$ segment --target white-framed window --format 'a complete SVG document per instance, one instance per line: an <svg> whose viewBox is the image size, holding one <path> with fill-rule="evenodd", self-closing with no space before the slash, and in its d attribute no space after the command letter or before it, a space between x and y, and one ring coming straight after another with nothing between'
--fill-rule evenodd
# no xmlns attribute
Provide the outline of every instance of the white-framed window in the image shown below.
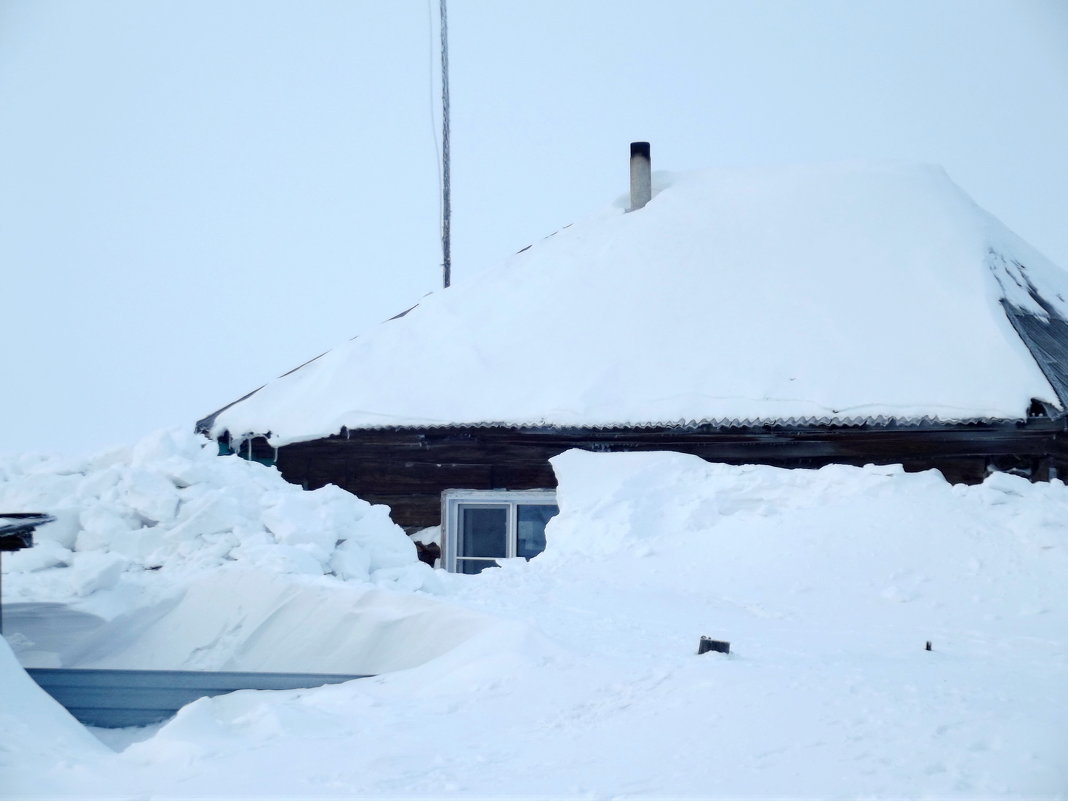
<svg viewBox="0 0 1068 801"><path fill-rule="evenodd" d="M446 490L442 495L442 553L445 569L451 572L474 574L495 565L497 559L519 557L530 558L545 550L545 527L548 521L558 513L555 492L548 490Z"/></svg>

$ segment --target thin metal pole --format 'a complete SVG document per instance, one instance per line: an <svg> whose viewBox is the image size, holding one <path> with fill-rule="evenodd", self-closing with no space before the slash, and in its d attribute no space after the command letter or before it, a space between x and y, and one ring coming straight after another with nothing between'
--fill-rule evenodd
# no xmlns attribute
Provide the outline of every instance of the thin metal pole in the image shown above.
<svg viewBox="0 0 1068 801"><path fill-rule="evenodd" d="M449 118L448 44L447 39L447 17L446 0L440 0L441 63L442 81L443 130L442 139L442 228L443 272L443 287L448 288L451 283L451 244L450 159Z"/></svg>

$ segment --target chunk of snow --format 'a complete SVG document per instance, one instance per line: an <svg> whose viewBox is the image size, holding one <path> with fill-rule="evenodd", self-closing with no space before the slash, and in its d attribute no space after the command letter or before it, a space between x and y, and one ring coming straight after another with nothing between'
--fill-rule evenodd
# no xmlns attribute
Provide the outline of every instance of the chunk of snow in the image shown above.
<svg viewBox="0 0 1068 801"><path fill-rule="evenodd" d="M59 510L57 523L39 528L38 541L53 541L70 553L50 547L14 563L18 569L44 570L69 561L70 569L46 580L56 601L71 600L118 581L124 568L196 571L234 563L296 575L336 574L344 580L426 589L438 586L431 572L417 560L414 544L389 518L389 508L372 505L331 485L309 493L284 481L275 469L233 457L218 457L214 444L187 431L156 432L128 449L116 449L76 464L61 460L19 460L0 471L0 500L15 507L52 513L54 503ZM19 598L23 588L15 579L5 591Z"/></svg>

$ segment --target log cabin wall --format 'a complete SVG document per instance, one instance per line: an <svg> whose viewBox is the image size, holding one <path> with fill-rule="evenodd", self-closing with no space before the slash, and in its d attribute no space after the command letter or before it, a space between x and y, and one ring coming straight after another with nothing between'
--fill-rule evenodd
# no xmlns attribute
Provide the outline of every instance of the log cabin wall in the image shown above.
<svg viewBox="0 0 1068 801"><path fill-rule="evenodd" d="M440 522L440 495L444 489L522 489L555 488L557 482L548 459L571 448L603 452L668 450L696 455L709 461L737 464L753 463L795 468L814 468L833 463L853 465L902 463L908 472L936 468L952 483L979 483L991 469L1019 471L1037 480L1049 479L1052 469L1062 476L1068 475L1068 450L1065 445L1063 421L1040 419L1025 423L1003 422L924 427L900 426L714 428L709 426L629 429L463 427L446 428L342 431L338 436L284 446L277 453L277 466L286 479L312 490L331 482L369 501L391 506L393 520L410 532Z"/></svg>

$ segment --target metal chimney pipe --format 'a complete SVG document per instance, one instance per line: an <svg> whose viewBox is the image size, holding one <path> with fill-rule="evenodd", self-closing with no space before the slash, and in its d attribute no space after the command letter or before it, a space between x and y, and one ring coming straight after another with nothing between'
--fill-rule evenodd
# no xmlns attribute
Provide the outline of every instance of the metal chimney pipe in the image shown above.
<svg viewBox="0 0 1068 801"><path fill-rule="evenodd" d="M649 201L652 195L651 182L650 142L632 142L630 146L630 207L627 211L633 211L643 208Z"/></svg>

